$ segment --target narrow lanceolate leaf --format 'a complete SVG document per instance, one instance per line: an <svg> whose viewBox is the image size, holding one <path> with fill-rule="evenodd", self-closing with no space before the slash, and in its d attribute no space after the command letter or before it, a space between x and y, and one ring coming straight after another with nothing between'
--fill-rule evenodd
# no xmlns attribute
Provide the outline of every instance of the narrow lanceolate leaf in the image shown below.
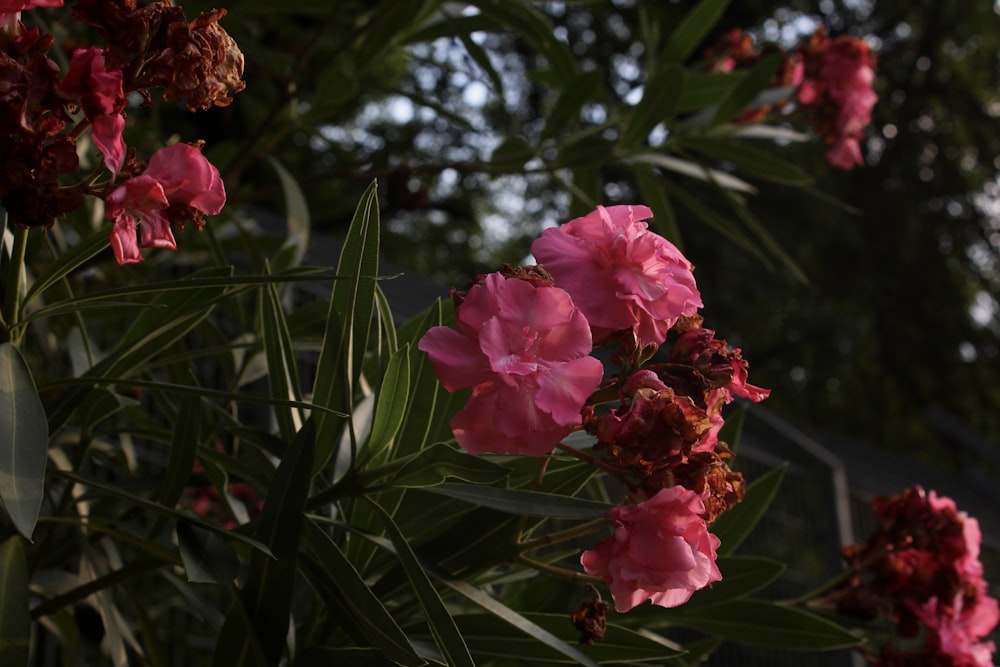
<svg viewBox="0 0 1000 667"><path fill-rule="evenodd" d="M29 581L27 565L20 537L15 536L10 538L0 546L0 665L15 667L22 667L28 664L30 631L29 600Z"/></svg>
<svg viewBox="0 0 1000 667"><path fill-rule="evenodd" d="M642 98L629 115L620 140L620 146L627 147L643 144L658 123L667 123L673 118L684 87L685 75L684 70L678 66L670 66L657 71L646 81Z"/></svg>
<svg viewBox="0 0 1000 667"><path fill-rule="evenodd" d="M17 348L9 342L0 344L0 504L19 533L30 540L36 523L42 502L48 441L48 429L46 415L27 365Z"/></svg>
<svg viewBox="0 0 1000 667"><path fill-rule="evenodd" d="M272 157L267 158L278 175L285 201L286 219L286 241L279 250L273 268L279 271L300 265L309 242L310 230L310 214L307 202L301 188L298 183L288 170L279 162Z"/></svg>
<svg viewBox="0 0 1000 667"><path fill-rule="evenodd" d="M318 406L350 413L354 387L359 379L375 306L375 293L378 265L379 235L379 219L376 185L374 181L364 193L356 211L347 235L339 261L337 274L350 280L339 280L334 283L313 389L313 402ZM321 469L332 456L342 420L326 414L316 414L317 444L314 471Z"/></svg>
<svg viewBox="0 0 1000 667"><path fill-rule="evenodd" d="M390 515L380 506L372 500L371 504L385 526L396 553L419 601L433 638L449 667L474 667L474 663L462 635L437 591L415 555L405 537Z"/></svg>
<svg viewBox="0 0 1000 667"><path fill-rule="evenodd" d="M801 609L776 603L757 600L737 600L725 604L688 612L677 622L718 637L750 645L787 649L820 651L851 647L860 644L862 639L836 623Z"/></svg>
<svg viewBox="0 0 1000 667"><path fill-rule="evenodd" d="M259 552L252 552L245 588L242 596L262 652L269 664L277 664L284 650L289 624L302 524L314 457L315 434L313 421L309 421L296 436L286 451L271 483L255 536L269 547L274 557L270 558Z"/></svg>
<svg viewBox="0 0 1000 667"><path fill-rule="evenodd" d="M682 62L694 52L722 16L729 0L702 0L679 22L673 31L666 46L664 56L669 61Z"/></svg>
<svg viewBox="0 0 1000 667"><path fill-rule="evenodd" d="M158 494L159 502L167 507L173 508L187 485L194 467L198 448L202 438L202 420L201 399L191 395L184 395L180 401L166 471L163 476Z"/></svg>
<svg viewBox="0 0 1000 667"><path fill-rule="evenodd" d="M178 546L188 583L215 583L228 585L232 584L239 572L239 560L235 551L216 533L204 530L186 521L179 521L176 527Z"/></svg>
<svg viewBox="0 0 1000 667"><path fill-rule="evenodd" d="M380 460L384 459L405 417L410 378L409 357L408 345L404 345L390 358L380 389L375 410L373 422L367 445L367 453L371 460L375 459Z"/></svg>
<svg viewBox="0 0 1000 667"><path fill-rule="evenodd" d="M498 482L511 474L510 469L483 458L468 454L451 445L443 443L437 443L413 453L385 485L389 487L402 488L419 488L439 485L450 477L475 484L490 484ZM377 469L363 473L363 478L370 473L378 473Z"/></svg>
<svg viewBox="0 0 1000 667"><path fill-rule="evenodd" d="M520 516L583 519L594 519L603 516L613 506L604 503L559 495L513 489L501 489L468 484L447 483L427 488L427 491L447 496L481 506Z"/></svg>
<svg viewBox="0 0 1000 667"><path fill-rule="evenodd" d="M683 251L683 247L680 230L670 201L661 182L662 178L651 167L641 164L634 164L633 169L642 199L651 209L654 215L651 225L655 231L673 243Z"/></svg>
<svg viewBox="0 0 1000 667"><path fill-rule="evenodd" d="M44 293L47 289L99 253L107 249L110 244L110 236L108 228L93 234L54 259L48 263L32 284L25 295L24 303L25 307L36 297Z"/></svg>
<svg viewBox="0 0 1000 667"><path fill-rule="evenodd" d="M666 610L667 614L675 615L679 619L683 619L686 613L694 609L699 609L729 602L736 599L742 598L762 589L778 577L785 569L784 564L766 558L750 557L719 557L716 562L722 574L722 581L716 582L710 587L697 591L687 603L675 609ZM657 608L657 612L665 611Z"/></svg>
<svg viewBox="0 0 1000 667"><path fill-rule="evenodd" d="M721 546L718 551L719 556L730 555L752 531L770 505L780 485L787 466L782 466L769 472L749 485L742 502L720 515L710 527L710 531L721 539Z"/></svg>
<svg viewBox="0 0 1000 667"><path fill-rule="evenodd" d="M259 313L258 324L264 348L268 371L268 381L271 395L274 399L300 401L302 397L297 368L297 364L285 315L276 285L263 285L259 291ZM301 428L305 418L300 409L289 407L274 407L281 437L288 443Z"/></svg>
<svg viewBox="0 0 1000 667"><path fill-rule="evenodd" d="M303 538L307 553L301 560L302 571L318 594L324 601L330 614L350 624L359 635L358 639L379 650L386 658L406 667L418 667L426 663L414 650L407 637L338 546L317 524L310 520L306 522Z"/></svg>
<svg viewBox="0 0 1000 667"><path fill-rule="evenodd" d="M746 109L762 90L772 82L774 75L781 63L784 55L780 53L764 57L749 70L744 78L731 90L729 94L718 106L712 120L712 125L727 121Z"/></svg>

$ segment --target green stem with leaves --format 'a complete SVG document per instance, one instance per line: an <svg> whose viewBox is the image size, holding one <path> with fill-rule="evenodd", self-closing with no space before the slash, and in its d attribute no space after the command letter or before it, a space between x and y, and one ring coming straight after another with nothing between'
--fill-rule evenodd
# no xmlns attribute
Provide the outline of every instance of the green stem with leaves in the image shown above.
<svg viewBox="0 0 1000 667"><path fill-rule="evenodd" d="M19 326L22 297L21 287L24 273L24 261L27 243L28 228L15 225L14 234L14 240L6 274L5 295L2 312L3 321L7 329L7 338L16 346L20 341L22 332Z"/></svg>

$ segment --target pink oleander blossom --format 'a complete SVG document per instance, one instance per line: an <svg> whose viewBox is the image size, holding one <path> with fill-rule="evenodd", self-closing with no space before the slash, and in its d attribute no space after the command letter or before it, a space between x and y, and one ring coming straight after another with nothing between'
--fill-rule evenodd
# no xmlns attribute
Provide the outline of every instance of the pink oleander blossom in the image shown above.
<svg viewBox="0 0 1000 667"><path fill-rule="evenodd" d="M556 285L568 291L590 323L595 343L605 342L616 330L633 329L640 347L659 345L665 340L667 332L681 316L692 316L703 305L693 277L693 266L673 244L648 229L646 220L652 217L652 211L644 206L623 205L598 208L585 216L546 231L532 244L532 252L536 260L555 277Z"/></svg>
<svg viewBox="0 0 1000 667"><path fill-rule="evenodd" d="M981 641L997 624L1000 614L996 600L983 592L970 608L964 602L960 594L947 606L939 604L938 598L933 598L923 607L915 611L916 615L928 630L928 653L936 653L954 667L994 667L992 656L995 651L995 644L991 641Z"/></svg>
<svg viewBox="0 0 1000 667"><path fill-rule="evenodd" d="M224 186L217 170L195 146L179 143L158 150L152 157L147 168L143 173L120 184L105 197L105 215L115 222L111 236L114 253L119 264L133 263L143 261L138 249L154 247L175 250L176 244L171 228L168 208L198 220L205 214L213 215L220 212L226 200ZM137 221L141 222L140 241L136 239Z"/></svg>
<svg viewBox="0 0 1000 667"><path fill-rule="evenodd" d="M581 555L581 563L588 574L603 578L610 589L617 610L623 613L648 600L662 607L676 607L687 601L695 591L721 580L721 574L716 564L716 553L721 541L708 531L703 514L706 509L698 493L676 486L662 489L655 496L640 504L613 508L609 514L614 526L614 535Z"/></svg>
<svg viewBox="0 0 1000 667"><path fill-rule="evenodd" d="M602 379L603 367L598 360L588 355L593 345L587 321L566 292L556 287L544 287L493 273L471 289L456 310L455 327L433 326L420 341L417 347L428 354L441 383L451 392L472 387L472 394L463 410L452 418L451 427L459 446L471 453L515 453L539 456L549 453L559 441L581 423L581 408Z"/></svg>
<svg viewBox="0 0 1000 667"><path fill-rule="evenodd" d="M104 156L106 165L116 177L124 163L126 151L123 136L125 122L122 113L125 102L123 90L123 73L119 70L107 71L105 67L104 52L101 48L92 47L76 49L73 53L67 74L57 87L58 93L72 105L80 108L92 125L91 135L95 144Z"/></svg>

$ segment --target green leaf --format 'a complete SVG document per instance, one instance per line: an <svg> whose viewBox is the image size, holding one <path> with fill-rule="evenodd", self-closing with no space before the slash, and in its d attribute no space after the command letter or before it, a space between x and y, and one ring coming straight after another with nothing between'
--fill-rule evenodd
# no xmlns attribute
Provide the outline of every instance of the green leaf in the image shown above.
<svg viewBox="0 0 1000 667"><path fill-rule="evenodd" d="M272 157L268 157L268 161L278 174L285 202L286 240L278 252L278 256L288 259L285 261L276 261L273 265L275 270L279 271L300 265L309 243L310 231L310 215L309 208L301 188L295 178L282 164ZM342 77L340 86L344 87L344 82Z"/></svg>
<svg viewBox="0 0 1000 667"><path fill-rule="evenodd" d="M693 610L678 617L679 623L721 638L745 644L756 646L798 650L821 651L852 647L861 643L863 639L834 622L798 608L765 601L753 600L736 600L726 604Z"/></svg>
<svg viewBox="0 0 1000 667"><path fill-rule="evenodd" d="M19 533L30 540L39 514L43 497L48 446L48 434L46 413L35 387L30 371L19 350L11 342L0 343L0 504Z"/></svg>
<svg viewBox="0 0 1000 667"><path fill-rule="evenodd" d="M472 4L478 7L485 17L507 26L533 46L547 61L554 75L561 81L572 81L578 72L576 59L566 44L555 37L552 24L542 13L529 4L504 0L475 0Z"/></svg>
<svg viewBox="0 0 1000 667"><path fill-rule="evenodd" d="M674 663L679 667L700 667L708 662L708 658L717 648L721 644L721 640L717 638L708 638L684 644L682 648L687 652L683 655L678 657Z"/></svg>
<svg viewBox="0 0 1000 667"><path fill-rule="evenodd" d="M339 665L354 667L396 667L397 663L388 659L379 651L373 648L365 647L317 647L313 646L298 652L291 667L331 667Z"/></svg>
<svg viewBox="0 0 1000 667"><path fill-rule="evenodd" d="M579 114L584 104L594 99L600 93L604 80L604 71L597 69L582 72L565 86L545 120L545 126L541 135L541 139L549 139L557 135L568 127L577 124Z"/></svg>
<svg viewBox="0 0 1000 667"><path fill-rule="evenodd" d="M664 58L669 61L683 62L692 54L710 32L722 16L730 0L702 0L679 22L673 31L664 50Z"/></svg>
<svg viewBox="0 0 1000 667"><path fill-rule="evenodd" d="M522 138L515 136L511 136L503 140L492 152L489 161L492 168L502 171L520 172L524 167L525 163L534 158L536 153L535 149Z"/></svg>
<svg viewBox="0 0 1000 667"><path fill-rule="evenodd" d="M438 485L450 478L458 479L475 484L492 484L509 476L510 470L484 458L471 455L457 449L453 446L443 443L437 443L412 455L385 486L400 488L421 488Z"/></svg>
<svg viewBox="0 0 1000 667"><path fill-rule="evenodd" d="M270 484L255 536L271 550L273 558L256 551L251 554L247 578L242 597L263 654L269 664L277 664L284 650L288 632L304 512L314 460L315 436L314 420L309 420L297 434L285 453Z"/></svg>
<svg viewBox="0 0 1000 667"><path fill-rule="evenodd" d="M434 587L403 534L387 512L372 500L370 503L383 522L394 548L424 612L424 617L436 644L450 667L474 667L474 663L461 633L444 603Z"/></svg>
<svg viewBox="0 0 1000 667"><path fill-rule="evenodd" d="M772 470L749 485L744 498L741 503L723 513L710 525L710 531L723 542L718 550L718 555L731 555L734 551L752 531L770 505L780 485L787 468L786 464Z"/></svg>
<svg viewBox="0 0 1000 667"><path fill-rule="evenodd" d="M724 423L718 434L718 440L727 444L734 455L738 451L747 412L746 404L742 404L731 413L727 415Z"/></svg>
<svg viewBox="0 0 1000 667"><path fill-rule="evenodd" d="M383 460L404 420L407 407L407 397L409 393L410 372L409 363L409 347L407 343L390 358L379 391L372 426L367 445L368 455L374 459Z"/></svg>
<svg viewBox="0 0 1000 667"><path fill-rule="evenodd" d="M677 106L677 113L686 113L697 112L718 104L719 100L727 98L736 86L745 76L745 72L741 71L727 73L691 73L686 80L686 84Z"/></svg>
<svg viewBox="0 0 1000 667"><path fill-rule="evenodd" d="M31 624L29 612L29 579L27 563L20 537L12 536L0 546L0 664L12 667L19 667L28 665Z"/></svg>
<svg viewBox="0 0 1000 667"><path fill-rule="evenodd" d="M525 619L568 644L576 644L579 651L598 664L658 663L678 656L682 653L676 646L665 640L660 641L616 624L608 624L604 638L591 645L579 645L579 633L573 625L568 614L553 614L531 613L522 615ZM578 664L572 658L490 615L482 614L463 614L454 618L474 655L484 662L491 659L516 660L533 665L545 663Z"/></svg>
<svg viewBox="0 0 1000 667"><path fill-rule="evenodd" d="M705 589L695 592L688 602L676 610L677 617L682 620L689 611L720 604L744 597L762 589L777 578L786 569L784 564L766 558L750 557L719 557L716 562L722 574L722 580Z"/></svg>
<svg viewBox="0 0 1000 667"><path fill-rule="evenodd" d="M235 551L216 533L207 531L196 525L182 520L177 523L176 530L179 551L184 568L187 581L193 583L214 583L230 585L234 582L239 572L239 560Z"/></svg>
<svg viewBox="0 0 1000 667"><path fill-rule="evenodd" d="M157 497L162 505L173 508L187 485L194 467L198 447L202 440L201 426L203 422L200 398L186 394L181 401L179 406L169 453L166 471L164 472Z"/></svg>
<svg viewBox="0 0 1000 667"><path fill-rule="evenodd" d="M689 137L680 140L682 146L698 151L714 159L730 162L738 168L765 180L794 185L805 185L813 182L813 178L803 170L789 162L775 157L772 150L766 150L740 142L703 137Z"/></svg>
<svg viewBox="0 0 1000 667"><path fill-rule="evenodd" d="M268 369L268 380L271 396L279 400L301 401L302 397L296 360L285 314L277 289L274 285L263 285L259 291L259 311L258 324ZM301 410L289 407L275 407L275 414L281 436L286 442L291 440L301 428L305 418Z"/></svg>
<svg viewBox="0 0 1000 667"><path fill-rule="evenodd" d="M729 120L746 109L750 103L754 101L758 94L773 81L775 73L785 57L784 53L777 53L764 57L753 66L740 81L720 103L713 116L710 124L715 125Z"/></svg>
<svg viewBox="0 0 1000 667"><path fill-rule="evenodd" d="M520 516L579 519L594 519L605 515L612 505L599 502L544 493L511 489L500 489L469 484L447 483L426 488L427 491L465 501L477 505Z"/></svg>
<svg viewBox="0 0 1000 667"><path fill-rule="evenodd" d="M671 204L660 181L661 177L649 166L641 164L633 164L632 168L644 203L650 207L654 215L651 225L659 234L673 243L683 251L683 247L680 230Z"/></svg>
<svg viewBox="0 0 1000 667"><path fill-rule="evenodd" d="M583 652L525 616L513 610L467 582L431 572L440 580L462 596L545 646L579 664L589 667L596 667L597 663Z"/></svg>
<svg viewBox="0 0 1000 667"><path fill-rule="evenodd" d="M313 389L313 401L317 406L349 412L352 407L353 392L360 375L375 306L375 290L378 267L379 237L379 219L376 182L373 181L362 196L347 234L338 265L338 275L351 277L349 281L338 281L334 283ZM316 414L317 444L313 472L323 468L332 456L342 421L323 414Z"/></svg>
<svg viewBox="0 0 1000 667"><path fill-rule="evenodd" d="M307 554L301 559L302 571L325 603L330 613L336 616L340 614L346 622L353 623L371 646L381 651L387 658L407 667L419 667L425 663L415 652L406 636L391 616L335 542L311 519L305 523L303 536Z"/></svg>
<svg viewBox="0 0 1000 667"><path fill-rule="evenodd" d="M723 188L739 192L754 194L758 191L754 186L739 178L727 173L707 167L697 162L660 153L650 152L641 152L628 157L626 161L631 164L639 163L655 166L703 181L716 184Z"/></svg>
<svg viewBox="0 0 1000 667"><path fill-rule="evenodd" d="M619 143L623 148L643 144L658 123L668 123L673 118L685 86L685 71L677 66L668 66L657 71L645 82L642 98L629 113Z"/></svg>
<svg viewBox="0 0 1000 667"><path fill-rule="evenodd" d="M242 601L237 597L230 608L219 634L212 663L213 667L273 667L265 658L255 635L252 623Z"/></svg>
<svg viewBox="0 0 1000 667"><path fill-rule="evenodd" d="M46 264L45 268L37 277L28 289L24 299L25 308L35 297L42 295L49 287L61 280L73 271L106 249L110 246L110 227L100 230L78 243L74 244L71 248Z"/></svg>

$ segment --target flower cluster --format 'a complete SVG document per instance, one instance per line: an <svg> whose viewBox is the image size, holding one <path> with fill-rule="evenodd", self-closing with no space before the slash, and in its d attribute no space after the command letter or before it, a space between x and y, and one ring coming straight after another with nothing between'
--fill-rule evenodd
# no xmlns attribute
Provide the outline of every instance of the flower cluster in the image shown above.
<svg viewBox="0 0 1000 667"><path fill-rule="evenodd" d="M138 247L176 248L170 223L203 225L203 216L218 214L226 199L219 173L200 152L200 144L172 146L153 155L147 166L128 149L124 139L128 96L134 92L150 105L150 89L162 87L164 100L186 100L190 110L227 105L242 88L243 55L229 35L217 23L226 10L214 10L188 22L182 9L162 2L138 6L134 0L80 0L72 6L74 19L97 28L108 45L75 48L69 56L69 68L63 75L49 55L55 37L21 23L21 10L62 6L62 0L1 0L0 7L0 99L4 103L0 118L0 150L7 157L0 185L0 200L13 221L23 227L49 227L61 216L80 207L87 195L105 200L107 217L114 222L111 238L117 261L121 264L142 261ZM73 179L80 166L76 143L87 130L102 159L102 166L82 179Z"/></svg>
<svg viewBox="0 0 1000 667"><path fill-rule="evenodd" d="M981 535L977 520L958 510L954 501L914 486L897 496L875 499L872 505L880 524L865 543L846 547L843 554L848 566L845 583L823 600L841 613L866 619L882 617L894 623L897 640L887 642L872 662L882 667L916 664L955 667L983 667L992 665L993 643L981 641L997 624L1000 617L997 600L989 595L979 555ZM921 628L925 628L920 648L911 648L921 636Z"/></svg>
<svg viewBox="0 0 1000 667"><path fill-rule="evenodd" d="M864 41L846 35L831 39L821 27L801 51L804 65L804 80L798 92L799 101L813 110L815 130L831 147L826 157L832 165L845 170L864 164L859 144L865 129L871 122L871 112L878 98L872 88L876 57Z"/></svg>
<svg viewBox="0 0 1000 667"><path fill-rule="evenodd" d="M747 362L700 323L701 298L693 276L693 266L673 244L649 230L650 208L627 205L604 207L545 232L531 245L537 266L512 268L477 278L467 293L452 292L456 306L454 327L432 327L417 345L428 354L440 380L447 390L471 389L471 398L450 423L458 445L470 452L545 455L557 447L601 467L628 488L627 502L608 513L615 534L582 555L581 563L588 574L604 579L620 612L648 600L660 606L676 606L721 577L715 561L719 540L707 530L711 520L743 498L744 479L727 465L732 453L718 435L723 424L722 409L737 396L760 402L770 392L747 383ZM592 456L561 443L566 434L583 430L597 437ZM610 347L620 372L605 377L604 365L589 354L600 346ZM662 361L653 361L667 340L676 337Z"/></svg>
<svg viewBox="0 0 1000 667"><path fill-rule="evenodd" d="M808 116L814 130L831 147L825 156L833 167L848 170L864 164L860 147L865 128L871 123L871 112L878 98L872 88L877 58L863 40L848 36L829 38L824 28L820 27L805 45L784 53L784 59L769 87L795 89L794 97ZM739 29L733 29L722 36L705 54L712 72L727 72L750 67L755 64L766 54L756 47L751 36ZM745 111L737 118L737 122L753 122L763 120L770 112L785 109L789 99L779 99Z"/></svg>

